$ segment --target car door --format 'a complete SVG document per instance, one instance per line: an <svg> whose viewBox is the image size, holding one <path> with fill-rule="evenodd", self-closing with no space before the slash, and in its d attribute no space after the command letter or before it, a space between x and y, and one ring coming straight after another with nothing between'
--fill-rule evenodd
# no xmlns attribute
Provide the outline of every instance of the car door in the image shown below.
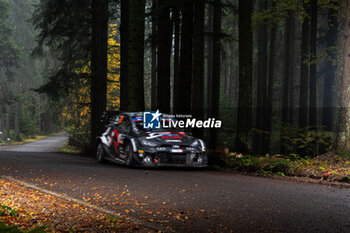
<svg viewBox="0 0 350 233"><path fill-rule="evenodd" d="M124 140L126 136L126 135L130 134L131 128L131 123L129 117L126 115L122 115L119 119L115 129L114 132L113 143L112 143L114 154L115 152L116 157L121 159L125 160L124 145Z"/></svg>

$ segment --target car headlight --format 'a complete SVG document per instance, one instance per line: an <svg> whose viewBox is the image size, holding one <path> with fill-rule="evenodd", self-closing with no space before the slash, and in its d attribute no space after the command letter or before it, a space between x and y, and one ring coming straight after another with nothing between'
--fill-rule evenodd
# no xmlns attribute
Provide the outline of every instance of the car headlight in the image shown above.
<svg viewBox="0 0 350 233"><path fill-rule="evenodd" d="M147 146L154 147L158 146L158 143L150 140L144 139L143 139L139 140L139 141L142 146Z"/></svg>
<svg viewBox="0 0 350 233"><path fill-rule="evenodd" d="M200 139L198 140L201 145L202 146L200 146L202 151L205 152L206 150L206 146L203 140Z"/></svg>
<svg viewBox="0 0 350 233"><path fill-rule="evenodd" d="M191 143L191 147L199 147L199 140L195 140L195 141Z"/></svg>
<svg viewBox="0 0 350 233"><path fill-rule="evenodd" d="M191 147L196 147L202 149L200 150L204 152L206 151L206 147L204 141L200 139L195 140L193 143L192 141Z"/></svg>

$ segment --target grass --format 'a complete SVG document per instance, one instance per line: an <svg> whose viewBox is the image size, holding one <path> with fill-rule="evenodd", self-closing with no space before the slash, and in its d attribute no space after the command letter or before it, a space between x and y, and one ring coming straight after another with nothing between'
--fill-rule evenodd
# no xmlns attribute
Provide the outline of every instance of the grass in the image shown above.
<svg viewBox="0 0 350 233"><path fill-rule="evenodd" d="M53 133L48 136L57 136L68 133L65 131L58 131L60 132Z"/></svg>
<svg viewBox="0 0 350 233"><path fill-rule="evenodd" d="M40 233L44 232L45 227L41 226L39 226L27 231L28 230L23 230L18 227L19 226L13 225L10 226L6 224L0 219L0 232L9 233ZM14 209L0 203L0 217L4 217L5 218L6 216L13 217L18 217L18 215Z"/></svg>
<svg viewBox="0 0 350 233"><path fill-rule="evenodd" d="M78 154L82 153L83 152L79 149L66 143L64 146L59 149L59 152L63 153Z"/></svg>
<svg viewBox="0 0 350 233"><path fill-rule="evenodd" d="M6 225L4 222L0 221L0 232L5 233L43 233L45 228L46 227L37 227L33 229L28 231L24 230L22 230L16 226L13 225L11 226Z"/></svg>
<svg viewBox="0 0 350 233"><path fill-rule="evenodd" d="M247 172L260 173L266 175L289 176L307 177L315 179L350 183L350 157L330 152L325 154L314 157L303 157L293 154L287 156L277 155L256 156L233 153L228 153L219 155L219 159L216 158L217 163L219 160L220 167L223 168L243 172Z"/></svg>
<svg viewBox="0 0 350 233"><path fill-rule="evenodd" d="M46 138L50 135L34 135L36 136L31 136L21 141L16 141L4 142L0 142L0 146L4 146L19 145L27 144L33 142L41 140Z"/></svg>
<svg viewBox="0 0 350 233"><path fill-rule="evenodd" d="M4 142L0 142L0 146L4 146L21 145L31 143L37 141L42 140L50 136L56 136L66 133L63 131L59 131L61 132L54 133L47 135L35 135L29 136L23 140L21 141L16 141Z"/></svg>
<svg viewBox="0 0 350 233"><path fill-rule="evenodd" d="M17 214L13 208L12 210L12 208L5 205L2 205L0 202L0 216L17 216Z"/></svg>

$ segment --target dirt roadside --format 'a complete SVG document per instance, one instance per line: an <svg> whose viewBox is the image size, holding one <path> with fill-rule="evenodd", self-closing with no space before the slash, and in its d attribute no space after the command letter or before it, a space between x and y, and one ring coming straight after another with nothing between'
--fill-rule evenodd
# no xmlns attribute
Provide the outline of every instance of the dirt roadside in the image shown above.
<svg viewBox="0 0 350 233"><path fill-rule="evenodd" d="M16 182L5 179L0 179L0 205L10 207L11 209L3 211L4 213L0 218L1 221L8 225L14 225L23 230L30 230L35 228L42 227L44 232L157 232L146 228L139 223L132 222L127 217L120 215L112 216L95 210L91 208L50 195L30 188L24 187Z"/></svg>

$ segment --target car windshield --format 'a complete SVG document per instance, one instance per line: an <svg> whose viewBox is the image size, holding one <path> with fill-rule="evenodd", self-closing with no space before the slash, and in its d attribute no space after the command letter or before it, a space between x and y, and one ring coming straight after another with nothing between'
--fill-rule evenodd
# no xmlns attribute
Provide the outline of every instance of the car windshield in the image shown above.
<svg viewBox="0 0 350 233"><path fill-rule="evenodd" d="M132 119L134 130L137 132L141 132L158 131L170 131L168 130L175 131L184 131L184 129L176 128L162 128L163 124L161 124L161 128L155 129L147 128L146 130L143 126L143 118L144 117L140 116ZM165 118L161 118L161 121L178 121L175 119Z"/></svg>

